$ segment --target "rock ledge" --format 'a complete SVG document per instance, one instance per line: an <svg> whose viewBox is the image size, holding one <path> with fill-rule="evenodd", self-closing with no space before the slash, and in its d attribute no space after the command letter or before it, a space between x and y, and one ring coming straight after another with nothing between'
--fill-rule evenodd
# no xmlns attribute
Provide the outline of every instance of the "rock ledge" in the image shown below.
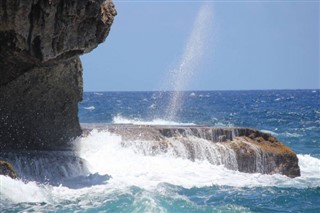
<svg viewBox="0 0 320 213"><path fill-rule="evenodd" d="M99 131L107 131L122 137L124 146L130 146L143 143L145 146L138 146L141 148L147 146L143 152L148 155L153 155L161 153L172 152L183 157L184 156L191 160L200 159L205 159L214 164L222 164L231 169L249 173L276 174L281 174L290 177L296 177L300 176L300 169L298 163L298 157L291 149L280 142L272 135L250 128L216 128L201 126L172 126L150 125L134 125L126 124L122 125L102 124L81 124L84 130L84 134L90 134L91 129L96 129ZM183 146L183 150L178 150L175 144L178 140Z"/></svg>

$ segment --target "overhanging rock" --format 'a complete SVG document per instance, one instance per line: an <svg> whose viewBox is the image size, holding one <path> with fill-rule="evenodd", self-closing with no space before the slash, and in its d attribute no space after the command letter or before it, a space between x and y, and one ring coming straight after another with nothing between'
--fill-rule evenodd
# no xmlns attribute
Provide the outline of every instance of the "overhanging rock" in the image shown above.
<svg viewBox="0 0 320 213"><path fill-rule="evenodd" d="M68 142L73 138L82 134L78 118L78 103L82 98L82 68L79 55L91 51L100 43L104 41L110 30L116 11L113 4L110 0L22 0L2 0L0 6L0 150L46 150L69 149Z"/></svg>

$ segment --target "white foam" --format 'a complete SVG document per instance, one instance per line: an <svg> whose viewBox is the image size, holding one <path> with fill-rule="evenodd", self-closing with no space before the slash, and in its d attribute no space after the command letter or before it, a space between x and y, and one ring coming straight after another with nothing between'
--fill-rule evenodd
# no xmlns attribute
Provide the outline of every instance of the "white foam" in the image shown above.
<svg viewBox="0 0 320 213"><path fill-rule="evenodd" d="M273 131L269 130L261 130L261 132L262 132L273 135L274 136L280 135L279 134Z"/></svg>
<svg viewBox="0 0 320 213"><path fill-rule="evenodd" d="M214 127L224 128L225 127L234 127L234 124L233 124L229 122L216 122L214 125Z"/></svg>
<svg viewBox="0 0 320 213"><path fill-rule="evenodd" d="M286 132L281 134L285 135L287 137L292 137L297 138L295 137L299 137L303 136L297 133L292 133Z"/></svg>
<svg viewBox="0 0 320 213"><path fill-rule="evenodd" d="M94 95L102 96L103 94L104 93L94 92Z"/></svg>
<svg viewBox="0 0 320 213"><path fill-rule="evenodd" d="M301 172L301 177L295 178L291 178L281 175L273 175L251 174L243 173L227 169L223 166L214 165L205 160L197 160L193 162L189 160L177 157L173 155L165 155L147 156L140 152L136 152L132 146L123 147L123 138L106 131L100 132L93 130L89 135L80 139L77 143L80 156L84 158L88 161L90 171L93 173L108 174L112 176L110 180L95 184L77 188L70 188L63 186L54 186L41 184L34 182L24 182L20 180L14 180L8 177L0 176L0 195L2 200L8 200L13 203L32 202L44 202L48 204L59 204L68 200L68 203L77 203L80 207L85 209L96 205L100 205L102 201L97 199L103 195L109 194L130 193L130 186L137 186L148 191L157 190L165 183L181 186L186 188L197 187L203 187L215 185L239 187L263 187L268 186L298 188L320 187L320 159L307 155L298 155Z"/></svg>
<svg viewBox="0 0 320 213"><path fill-rule="evenodd" d="M191 97L193 97L197 95L193 92L188 95Z"/></svg>
<svg viewBox="0 0 320 213"><path fill-rule="evenodd" d="M84 107L84 109L89 110L94 110L96 108L94 106L90 106L88 107Z"/></svg>
<svg viewBox="0 0 320 213"><path fill-rule="evenodd" d="M282 175L273 175L251 174L243 173L227 169L223 166L212 165L206 160L197 160L193 162L189 160L177 157L173 155L165 155L147 156L140 152L136 152L133 147L129 146L126 147L122 146L123 142L121 137L107 132L100 132L94 131L89 135L82 139L79 145L80 155L90 163L91 172L99 172L101 175L106 173L112 176L111 182L115 185L132 185L148 189L153 189L160 183L164 182L185 187L185 188L196 187L201 187L215 185L223 185L239 187L271 186L303 188L320 186L320 177L319 173L320 163L320 159L315 158L307 155L298 155L302 176L297 178L292 179Z"/></svg>
<svg viewBox="0 0 320 213"><path fill-rule="evenodd" d="M145 125L180 125L184 126L195 125L194 123L183 123L167 120L162 119L144 120L139 119L135 118L131 119L124 117L120 115L116 115L118 116L113 117L113 122L111 123L118 124L128 124Z"/></svg>
<svg viewBox="0 0 320 213"><path fill-rule="evenodd" d="M302 176L305 176L317 178L319 179L320 177L320 159L313 157L309 155L303 155L299 154L298 156L299 160L299 165L301 169L301 172Z"/></svg>
<svg viewBox="0 0 320 213"><path fill-rule="evenodd" d="M49 187L41 186L39 185L35 182L30 182L26 183L20 180L16 180L12 179L9 177L0 175L0 188L1 200L3 199L7 199L14 203L27 202L49 202L47 194L50 192Z"/></svg>

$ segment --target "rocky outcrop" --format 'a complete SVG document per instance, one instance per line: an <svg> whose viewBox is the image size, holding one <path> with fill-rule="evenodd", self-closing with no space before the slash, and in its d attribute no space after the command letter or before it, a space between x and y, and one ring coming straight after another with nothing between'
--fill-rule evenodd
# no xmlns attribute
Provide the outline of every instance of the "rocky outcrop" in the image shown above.
<svg viewBox="0 0 320 213"><path fill-rule="evenodd" d="M14 179L17 178L17 175L13 168L11 164L5 161L1 160L0 161L0 175L3 175L8 176Z"/></svg>
<svg viewBox="0 0 320 213"><path fill-rule="evenodd" d="M238 165L238 170L243 172L252 173L275 174L282 174L292 178L300 176L300 168L299 168L297 155L288 147L279 142L276 138L268 134L260 132L256 130L251 130L253 132L248 135L237 136L231 141L229 145L235 152Z"/></svg>
<svg viewBox="0 0 320 213"><path fill-rule="evenodd" d="M277 174L282 174L291 177L295 177L300 176L300 170L297 155L288 147L279 142L274 136L254 129L246 128L216 128L197 126L160 126L138 125L107 125L103 124L87 125L83 124L83 128L87 130L93 129L97 129L101 131L106 130L112 133L122 136L122 146L134 146L144 154L151 155L170 153L180 157L187 158L191 160L207 160L213 164L222 164L230 169L248 173Z"/></svg>
<svg viewBox="0 0 320 213"><path fill-rule="evenodd" d="M89 52L105 39L108 34L116 12L113 3L109 0L26 0L22 1L16 0L2 0L0 6L0 143L0 150L23 149L44 150L68 149L68 140L81 134L81 130L77 115L78 110L77 105L82 98L82 67L78 55Z"/></svg>

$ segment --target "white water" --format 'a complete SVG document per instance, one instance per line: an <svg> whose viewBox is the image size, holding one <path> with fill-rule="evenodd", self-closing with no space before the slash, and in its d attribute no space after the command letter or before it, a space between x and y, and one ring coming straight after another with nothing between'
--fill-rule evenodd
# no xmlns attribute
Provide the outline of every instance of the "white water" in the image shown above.
<svg viewBox="0 0 320 213"><path fill-rule="evenodd" d="M86 167L86 162L80 158L76 156L74 152L62 151L35 151L33 152L15 152L11 153L9 152L1 154L2 159L9 161L13 166L19 177L26 180L32 180L42 182L49 182L52 184L56 183L57 185L63 179L75 178L80 175L88 175L89 173ZM48 165L50 165L50 169L48 169Z"/></svg>
<svg viewBox="0 0 320 213"><path fill-rule="evenodd" d="M84 107L84 109L89 110L95 110L95 107L94 106L90 106L88 107Z"/></svg>
<svg viewBox="0 0 320 213"><path fill-rule="evenodd" d="M55 186L31 182L24 182L20 180L14 180L4 176L0 176L0 192L1 199L7 199L15 203L26 202L36 202L59 203L65 200L71 201L84 200L79 205L88 206L93 205L94 198L102 194L117 192L127 193L128 187L135 186L148 190L153 190L158 189L162 182L180 186L187 188L196 187L203 187L215 185L241 187L273 186L280 187L292 187L297 188L320 187L320 159L315 158L308 155L298 155L301 172L301 177L292 179L285 176L279 175L248 174L226 169L223 165L212 165L208 160L199 160L191 161L184 158L173 155L167 154L151 156L152 155L146 155L132 146L124 146L125 141L120 136L114 135L106 131L100 132L94 130L87 136L79 139L77 142L80 157L84 158L89 163L89 169L91 173L107 174L113 177L108 180L97 180L95 176L86 179L87 185L77 188L73 188L62 186ZM80 179L74 179L74 184L78 183ZM82 199L88 197L89 196L93 199Z"/></svg>
<svg viewBox="0 0 320 213"><path fill-rule="evenodd" d="M167 154L153 156L145 154L131 146L123 146L123 142L121 137L107 132L101 132L93 131L88 137L82 138L79 144L79 149L80 155L90 163L89 168L91 172L106 173L112 176L111 182L123 185L134 185L142 188L151 189L164 182L189 188L194 186L201 187L215 185L224 185L240 187L269 186L290 186L299 188L320 186L320 159L315 158L308 155L298 155L302 176L294 179L281 175L248 174L226 169L224 166L211 164L208 160L196 160L193 162L182 157L177 157L174 155Z"/></svg>
<svg viewBox="0 0 320 213"><path fill-rule="evenodd" d="M187 42L182 56L179 63L179 66L171 71L169 77L169 81L172 88L173 93L170 99L167 110L167 116L166 116L169 120L173 120L176 116L178 111L183 103L181 91L185 90L190 81L197 70L199 64L205 52L207 46L209 42L208 40L209 36L209 30L211 30L211 23L213 18L212 9L207 5L203 5L200 9L194 24L193 29Z"/></svg>
<svg viewBox="0 0 320 213"><path fill-rule="evenodd" d="M196 125L193 123L181 123L169 120L160 119L146 120L137 119L137 118L132 119L124 117L120 115L116 115L118 116L113 117L113 123L116 124L127 124L144 125L170 125L168 126L175 125L183 126Z"/></svg>

